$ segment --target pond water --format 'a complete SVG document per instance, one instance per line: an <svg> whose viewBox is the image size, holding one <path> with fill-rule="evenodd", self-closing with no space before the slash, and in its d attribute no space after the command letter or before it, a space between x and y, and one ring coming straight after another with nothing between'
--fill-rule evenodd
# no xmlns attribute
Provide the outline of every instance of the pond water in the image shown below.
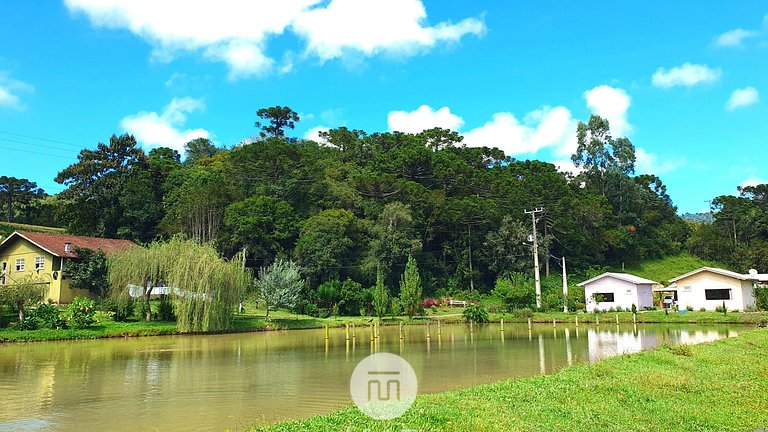
<svg viewBox="0 0 768 432"><path fill-rule="evenodd" d="M595 361L610 356L652 348L661 343L698 343L736 335L745 327L684 325L592 326L534 325L531 332L526 325L506 325L503 334L498 325L444 325L439 335L435 324L428 330L426 326L404 326L404 341L400 341L398 327L382 327L378 342L370 343L370 328L357 328L348 344L344 329L332 329L327 344L324 330L300 330L222 335L157 337L0 345L0 431L110 431L179 430L222 431L227 428L238 430L254 424L307 417L332 411L350 403L349 380L356 363L375 351L399 354L413 366L419 381L419 393L430 393L518 377L551 373L572 363Z"/></svg>

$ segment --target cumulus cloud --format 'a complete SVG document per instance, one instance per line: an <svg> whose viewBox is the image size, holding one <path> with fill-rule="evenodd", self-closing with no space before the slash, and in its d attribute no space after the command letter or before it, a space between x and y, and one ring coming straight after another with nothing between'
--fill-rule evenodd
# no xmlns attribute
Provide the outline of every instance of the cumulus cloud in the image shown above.
<svg viewBox="0 0 768 432"><path fill-rule="evenodd" d="M731 111L759 103L759 93L757 89L752 86L734 90L726 104L726 110Z"/></svg>
<svg viewBox="0 0 768 432"><path fill-rule="evenodd" d="M662 158L655 154L647 151L645 149L638 147L635 152L636 157L635 170L635 174L661 174L673 171L681 166L685 163L685 160L681 158Z"/></svg>
<svg viewBox="0 0 768 432"><path fill-rule="evenodd" d="M585 92L584 97L586 100L587 106L593 113L602 117L608 120L610 125L611 131L614 136L625 136L633 129L627 118L628 110L631 104L631 99L625 90L605 85L601 85Z"/></svg>
<svg viewBox="0 0 768 432"><path fill-rule="evenodd" d="M680 86L691 87L702 84L710 84L718 81L723 72L719 69L713 69L705 65L686 63L668 70L659 67L652 77L652 84L657 87L664 88L670 88Z"/></svg>
<svg viewBox="0 0 768 432"><path fill-rule="evenodd" d="M20 95L24 93L29 93L34 91L34 87L22 81L11 78L9 74L3 71L0 71L0 108L23 109L26 107Z"/></svg>
<svg viewBox="0 0 768 432"><path fill-rule="evenodd" d="M544 148L568 145L575 132L576 123L568 109L562 106L552 107L546 106L526 114L520 122L513 113L505 112L495 113L487 123L464 134L464 142L469 146L477 146L497 147L509 155L535 153Z"/></svg>
<svg viewBox="0 0 768 432"><path fill-rule="evenodd" d="M326 140L320 136L320 132L328 132L331 128L322 125L309 129L304 135L304 139L311 140L323 144L327 144Z"/></svg>
<svg viewBox="0 0 768 432"><path fill-rule="evenodd" d="M742 45L743 40L759 35L759 32L738 28L726 32L721 34L715 39L714 44L717 47L737 47Z"/></svg>
<svg viewBox="0 0 768 432"><path fill-rule="evenodd" d="M429 105L423 105L414 111L391 111L388 115L388 126L391 131L398 131L408 133L418 133L436 127L458 131L465 121L462 118L452 113L448 107L444 107L434 111Z"/></svg>
<svg viewBox="0 0 768 432"><path fill-rule="evenodd" d="M200 100L189 97L175 98L164 108L163 113L149 112L141 112L123 118L120 124L123 130L135 136L138 142L147 148L168 147L183 153L185 144L195 138L209 138L209 132L204 129L183 129L188 114L205 108L204 103Z"/></svg>
<svg viewBox="0 0 768 432"><path fill-rule="evenodd" d="M455 23L441 22L431 26L426 22L427 15L422 0L294 0L270 3L266 8L263 3L249 0L222 0L215 2L193 2L174 0L155 2L147 0L64 0L70 11L83 14L96 26L128 30L147 41L153 47L153 58L170 62L177 54L187 52L198 53L211 60L228 64L230 78L264 75L275 72L288 72L294 67L295 57L291 52L284 53L279 63L267 54L270 39L289 33L298 37L306 44L305 56L312 55L325 61L353 53L368 57L383 52L399 55L411 55L431 48L440 43L457 41L466 35L480 35L486 30L482 19L467 18Z"/></svg>
<svg viewBox="0 0 768 432"><path fill-rule="evenodd" d="M739 187L755 186L768 183L768 180L756 177L750 177L745 180L739 184Z"/></svg>

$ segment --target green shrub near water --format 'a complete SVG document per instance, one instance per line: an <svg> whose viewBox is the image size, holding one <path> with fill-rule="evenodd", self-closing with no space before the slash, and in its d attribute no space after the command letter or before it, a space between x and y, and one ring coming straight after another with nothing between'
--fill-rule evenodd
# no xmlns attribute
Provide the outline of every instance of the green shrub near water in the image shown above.
<svg viewBox="0 0 768 432"><path fill-rule="evenodd" d="M85 328L97 323L98 322L95 316L96 309L94 300L85 298L75 297L72 302L68 307L68 310L70 314L69 320L70 324L73 328Z"/></svg>
<svg viewBox="0 0 768 432"><path fill-rule="evenodd" d="M157 316L160 321L176 321L176 316L174 310L174 306L171 298L167 295L160 295L160 300L158 304L157 311Z"/></svg>
<svg viewBox="0 0 768 432"><path fill-rule="evenodd" d="M462 314L469 321L477 322L479 323L488 322L488 313L486 309L480 304L469 304L464 310Z"/></svg>
<svg viewBox="0 0 768 432"><path fill-rule="evenodd" d="M121 296L115 299L108 299L103 302L103 310L110 313L115 322L126 322L134 317L136 302L131 296Z"/></svg>

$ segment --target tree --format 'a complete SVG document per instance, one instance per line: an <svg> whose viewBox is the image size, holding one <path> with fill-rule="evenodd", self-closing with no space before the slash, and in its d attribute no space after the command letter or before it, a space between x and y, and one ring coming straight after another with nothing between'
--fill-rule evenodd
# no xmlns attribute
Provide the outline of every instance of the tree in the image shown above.
<svg viewBox="0 0 768 432"><path fill-rule="evenodd" d="M616 139L612 138L608 120L596 115L591 115L587 124L579 122L577 128L577 138L578 146L576 152L571 159L577 168L583 167L591 175L597 177L601 192L605 195L605 173L613 172L625 174L633 174L636 158L634 145L625 137Z"/></svg>
<svg viewBox="0 0 768 432"><path fill-rule="evenodd" d="M42 301L47 293L47 283L38 278L36 275L24 275L15 280L10 284L0 285L0 303L7 304L17 309L19 322L23 321L25 316L24 309L29 306L36 304Z"/></svg>
<svg viewBox="0 0 768 432"><path fill-rule="evenodd" d="M251 283L251 275L242 268L240 257L236 256L233 260L227 261L220 258L218 253L212 246L174 237L168 242L155 242L145 248L139 247L112 253L108 256L110 285L115 296L124 295L131 285L144 287L144 295L147 312L145 320L150 322L149 301L154 287L162 284L172 288L170 294L174 301L177 318L177 328L182 332L201 331L216 331L229 329L235 309L242 295Z"/></svg>
<svg viewBox="0 0 768 432"><path fill-rule="evenodd" d="M266 108L262 108L257 111L257 116L264 120L268 121L268 125L258 121L255 123L255 127L261 129L260 135L264 138L267 137L285 137L285 128L294 129L295 125L300 119L299 115L289 107L278 106Z"/></svg>
<svg viewBox="0 0 768 432"><path fill-rule="evenodd" d="M278 258L274 263L267 267L262 267L259 271L258 277L254 282L257 294L259 298L264 304L266 311L265 319L268 319L270 308L274 307L291 308L295 307L305 284L300 275L300 269L298 265L292 261Z"/></svg>
<svg viewBox="0 0 768 432"><path fill-rule="evenodd" d="M37 184L26 179L21 179L14 177L0 176L0 208L4 208L4 212L7 222L12 222L17 221L17 212L22 214L21 222L29 222L31 211L35 204L47 196L43 190L37 187Z"/></svg>
<svg viewBox="0 0 768 432"><path fill-rule="evenodd" d="M503 277L498 279L491 294L497 298L506 306L509 311L516 309L528 307L534 303L535 299L534 289L532 281L525 274L519 273L515 273L508 277Z"/></svg>
<svg viewBox="0 0 768 432"><path fill-rule="evenodd" d="M200 161L200 160L214 156L219 149L214 145L212 141L206 138L195 138L185 144L184 148L186 155L185 163L189 165L193 165Z"/></svg>
<svg viewBox="0 0 768 432"><path fill-rule="evenodd" d="M105 252L101 250L96 251L89 249L76 247L74 252L78 255L79 259L70 261L67 265L67 273L71 280L70 284L72 288L85 289L103 298L107 296L109 292L108 263L107 257Z"/></svg>
<svg viewBox="0 0 768 432"><path fill-rule="evenodd" d="M291 240L295 239L297 232L295 211L291 205L285 201L266 196L255 196L233 204L227 207L224 214L224 227L229 234L233 249L239 249L245 246L257 257L265 260L283 252L291 246Z"/></svg>
<svg viewBox="0 0 768 432"><path fill-rule="evenodd" d="M375 314L380 319L385 315L389 307L389 293L384 281L384 275L380 267L377 270L376 284L373 290L372 301L372 306Z"/></svg>
<svg viewBox="0 0 768 432"><path fill-rule="evenodd" d="M96 150L84 149L78 154L78 162L67 167L58 174L54 181L66 185L67 189L60 194L65 203L62 217L69 231L75 234L95 235L105 237L116 237L121 226L124 209L120 204L120 196L129 177L136 170L147 166L146 154L138 146L134 137L128 134L119 136L113 135L108 144L98 143Z"/></svg>
<svg viewBox="0 0 768 432"><path fill-rule="evenodd" d="M410 318L417 314L421 306L422 289L421 285L421 281L416 261L413 257L409 255L405 270L401 278L400 285L400 302L404 310Z"/></svg>

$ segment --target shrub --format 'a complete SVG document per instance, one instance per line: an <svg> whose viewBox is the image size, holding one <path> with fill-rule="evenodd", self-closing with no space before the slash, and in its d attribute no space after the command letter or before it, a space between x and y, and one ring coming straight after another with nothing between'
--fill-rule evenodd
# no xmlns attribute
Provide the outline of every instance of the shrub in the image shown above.
<svg viewBox="0 0 768 432"><path fill-rule="evenodd" d="M513 309L527 307L534 303L535 299L535 295L533 286L531 280L524 275L518 273L511 276L497 279L495 286L491 293L495 297L506 306L507 310L512 311Z"/></svg>
<svg viewBox="0 0 768 432"><path fill-rule="evenodd" d="M134 317L136 301L131 296L122 296L118 298L106 300L103 304L103 310L110 312L115 322L125 322Z"/></svg>
<svg viewBox="0 0 768 432"><path fill-rule="evenodd" d="M615 309L615 312L623 312L623 308L621 306L617 306Z"/></svg>
<svg viewBox="0 0 768 432"><path fill-rule="evenodd" d="M16 329L21 330L38 330L41 326L41 321L36 317L30 314L16 324Z"/></svg>
<svg viewBox="0 0 768 432"><path fill-rule="evenodd" d="M637 313L637 306L633 303L631 306L631 311L633 314Z"/></svg>
<svg viewBox="0 0 768 432"><path fill-rule="evenodd" d="M694 311L694 310L693 306L689 305L687 305L685 309L690 312Z"/></svg>
<svg viewBox="0 0 768 432"><path fill-rule="evenodd" d="M513 316L517 317L518 318L532 318L534 315L534 311L530 308L521 308L523 309L518 309L514 311L513 312Z"/></svg>
<svg viewBox="0 0 768 432"><path fill-rule="evenodd" d="M88 327L98 322L95 317L96 308L93 300L85 298L75 297L70 305L69 304L68 310L70 314L69 320L73 328L83 328Z"/></svg>
<svg viewBox="0 0 768 432"><path fill-rule="evenodd" d="M672 347L671 350L674 354L683 356L690 357L694 354L693 353L691 345L685 344L681 344Z"/></svg>
<svg viewBox="0 0 768 432"><path fill-rule="evenodd" d="M768 310L768 286L764 285L759 285L754 288L754 293L755 303L757 307L761 310Z"/></svg>
<svg viewBox="0 0 768 432"><path fill-rule="evenodd" d="M372 300L372 294L371 290L362 288L362 285L350 279L346 279L341 285L340 293L340 299L338 303L339 310L341 315L350 316L359 315L361 310L366 311Z"/></svg>
<svg viewBox="0 0 768 432"><path fill-rule="evenodd" d="M59 309L53 305L48 303L46 304L41 304L33 311L34 317L40 321L40 327L51 329L66 329L67 325L65 320L61 316Z"/></svg>
<svg viewBox="0 0 768 432"><path fill-rule="evenodd" d="M706 308L705 307L701 307L703 308L700 308L700 312L706 312Z"/></svg>
<svg viewBox="0 0 768 432"><path fill-rule="evenodd" d="M723 301L722 305L717 306L715 310L716 312L720 312L726 315L728 310L726 305L724 301Z"/></svg>
<svg viewBox="0 0 768 432"><path fill-rule="evenodd" d="M481 305L470 304L463 310L463 316L469 321L477 322L479 323L488 321L488 313L486 309Z"/></svg>
<svg viewBox="0 0 768 432"><path fill-rule="evenodd" d="M161 321L176 321L176 316L174 310L174 306L171 298L167 295L160 295L160 299L157 310L158 318Z"/></svg>

